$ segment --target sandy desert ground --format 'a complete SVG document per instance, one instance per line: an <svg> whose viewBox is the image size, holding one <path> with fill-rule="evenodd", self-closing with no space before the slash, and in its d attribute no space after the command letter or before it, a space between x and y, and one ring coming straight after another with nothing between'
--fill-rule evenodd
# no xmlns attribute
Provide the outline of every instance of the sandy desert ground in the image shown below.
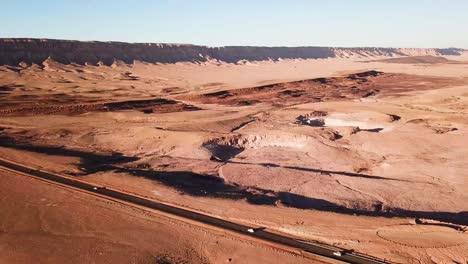
<svg viewBox="0 0 468 264"><path fill-rule="evenodd" d="M50 171L62 173L238 222L258 225L306 240L323 242L399 263L468 263L468 146L468 56L385 58L338 58L227 63L219 62L158 64L141 62L106 65L63 64L50 59L39 65L0 66L0 156ZM43 263L58 262L85 254L87 263L154 263L155 259L177 263L303 263L316 261L255 244L236 240L220 233L193 226L179 226L164 217L145 213L117 204L108 204L87 195L73 193L1 170L0 252L4 263L25 263L33 259Z"/></svg>

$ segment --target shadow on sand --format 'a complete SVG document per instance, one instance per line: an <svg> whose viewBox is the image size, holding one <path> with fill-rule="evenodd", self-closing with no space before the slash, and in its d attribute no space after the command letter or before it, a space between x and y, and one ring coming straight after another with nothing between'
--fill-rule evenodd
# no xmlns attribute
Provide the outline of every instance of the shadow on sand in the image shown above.
<svg viewBox="0 0 468 264"><path fill-rule="evenodd" d="M464 211L460 213L415 211L393 208L382 208L382 204L376 204L373 210L368 210L348 208L322 199L318 199L287 192L279 192L253 187L247 187L225 182L222 178L185 171L155 171L147 169L125 168L116 165L139 160L135 157L127 157L118 152L108 155L91 153L75 150L71 150L60 147L30 145L6 136L0 136L0 146L52 155L78 157L81 161L81 166L84 171L84 175L100 171L112 171L150 179L175 189L181 193L197 197L208 197L237 200L245 200L251 204L262 205L273 205L282 204L286 206L301 209L309 209L353 215L359 215L393 217L398 216L402 217L423 218L437 220L449 223L468 225L468 212ZM353 173L349 173L350 176L358 176Z"/></svg>
<svg viewBox="0 0 468 264"><path fill-rule="evenodd" d="M423 218L431 219L456 224L468 225L468 212L453 213L449 212L436 212L414 211L396 208L386 208L383 211L381 204L377 203L374 206L374 210L368 210L348 208L322 199L318 199L287 192L277 192L260 188L239 186L235 184L227 183L221 178L214 176L198 174L191 172L176 171L168 172L161 172L149 170L131 169L124 169L120 168L115 172L130 174L136 176L154 180L188 195L238 200L245 200L251 204L264 205L271 205L282 204L286 206L301 209L309 209L355 215L394 217L398 216L402 217Z"/></svg>
<svg viewBox="0 0 468 264"><path fill-rule="evenodd" d="M126 157L120 153L114 152L107 154L92 153L78 150L73 150L58 146L33 145L23 140L18 140L12 137L0 135L0 147L4 147L34 152L54 156L58 156L75 157L80 159L80 167L84 174L94 173L100 171L104 171L113 169L115 164L131 162L139 159L135 157Z"/></svg>

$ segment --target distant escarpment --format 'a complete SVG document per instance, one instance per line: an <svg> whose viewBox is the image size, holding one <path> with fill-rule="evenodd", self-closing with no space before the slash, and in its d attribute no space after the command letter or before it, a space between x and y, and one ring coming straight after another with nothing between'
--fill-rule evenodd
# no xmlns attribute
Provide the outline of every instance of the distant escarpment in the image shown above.
<svg viewBox="0 0 468 264"><path fill-rule="evenodd" d="M22 62L29 64L33 63L40 64L49 58L64 64L74 63L83 65L101 63L109 66L116 61L121 61L127 63L138 61L156 63L196 62L219 61L230 63L236 63L243 60L252 61L291 59L309 59L359 57L376 57L383 56L387 57L404 56L427 56L460 55L466 51L462 49L453 48L443 49L412 49L390 48L343 48L321 47L265 47L243 46L212 47L181 44L135 43L113 42L99 42L95 41L89 42L65 40L37 39L0 39L0 65L17 65Z"/></svg>

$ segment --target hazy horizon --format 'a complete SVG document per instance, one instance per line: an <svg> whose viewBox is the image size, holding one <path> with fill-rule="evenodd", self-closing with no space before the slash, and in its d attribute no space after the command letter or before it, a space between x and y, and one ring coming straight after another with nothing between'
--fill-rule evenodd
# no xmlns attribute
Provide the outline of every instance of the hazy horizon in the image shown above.
<svg viewBox="0 0 468 264"><path fill-rule="evenodd" d="M111 41L137 43L161 43L190 44L214 47L235 46L295 47L302 46L343 47L438 48L468 48L468 37L464 32L468 23L468 17L464 15L468 7L468 2L459 0L441 1L430 0L406 1L401 0L380 2L366 0L356 1L333 0L324 2L299 0L292 3L285 3L281 1L248 1L224 2L207 0L194 2L176 0L144 1L140 0L129 3L122 1L81 1L67 2L52 0L36 1L24 0L4 2L2 15L9 23L4 24L0 33L0 38L39 38L90 41Z"/></svg>

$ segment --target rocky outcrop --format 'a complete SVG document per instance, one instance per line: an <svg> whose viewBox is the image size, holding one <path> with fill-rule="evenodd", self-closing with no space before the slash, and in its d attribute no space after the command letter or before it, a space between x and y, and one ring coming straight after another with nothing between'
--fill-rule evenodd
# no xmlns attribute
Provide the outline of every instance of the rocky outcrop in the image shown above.
<svg viewBox="0 0 468 264"><path fill-rule="evenodd" d="M263 47L241 46L212 47L182 44L135 43L113 42L101 42L93 41L89 42L65 40L37 39L5 39L0 39L0 65L17 65L21 63L33 63L40 64L49 58L55 61L65 64L73 63L82 64L101 64L110 65L115 61L122 61L126 63L137 61L152 63L200 62L216 60L231 63L236 63L243 60L252 61L290 59L312 59L342 57L408 56L419 55L459 55L466 50L453 48L445 49L407 49L385 48L342 48L320 47Z"/></svg>

